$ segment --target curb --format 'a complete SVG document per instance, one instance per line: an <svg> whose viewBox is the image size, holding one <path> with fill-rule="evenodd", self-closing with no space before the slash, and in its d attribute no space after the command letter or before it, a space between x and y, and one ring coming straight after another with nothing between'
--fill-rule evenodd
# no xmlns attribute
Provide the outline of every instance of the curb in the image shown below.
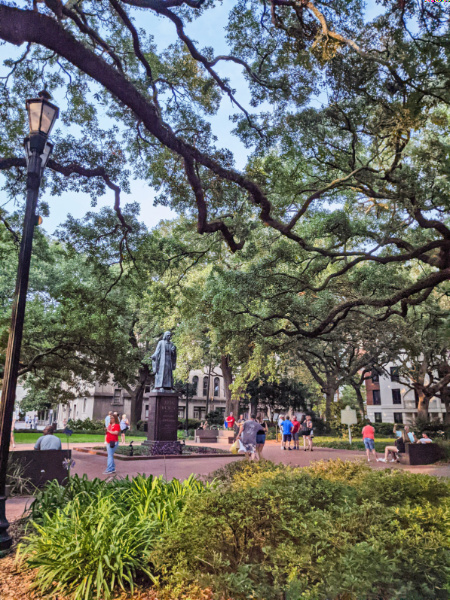
<svg viewBox="0 0 450 600"><path fill-rule="evenodd" d="M184 455L164 455L142 456L138 456L114 455L114 460L130 461L145 460L177 459L190 459L207 458L220 457L237 458L244 457L246 454L236 455L229 453L196 453L198 454ZM99 450L95 450L87 448L81 448L73 447L74 451L107 457L107 452Z"/></svg>

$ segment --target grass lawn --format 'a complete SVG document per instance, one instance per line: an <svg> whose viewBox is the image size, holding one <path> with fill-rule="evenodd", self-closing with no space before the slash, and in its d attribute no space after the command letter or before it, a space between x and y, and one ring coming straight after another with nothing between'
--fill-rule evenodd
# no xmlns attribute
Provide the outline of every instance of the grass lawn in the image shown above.
<svg viewBox="0 0 450 600"><path fill-rule="evenodd" d="M104 442L105 436L104 434L80 434L74 433L69 439L70 444L86 442L96 444ZM36 441L42 434L33 432L15 432L15 444L35 443ZM141 442L147 439L143 436L126 436L126 443L130 443L130 441ZM67 442L67 436L61 433L57 433L56 436L60 438L63 444Z"/></svg>
<svg viewBox="0 0 450 600"><path fill-rule="evenodd" d="M349 443L348 438L344 438L335 436L318 436L314 438L314 446L323 447L347 450L345 449L354 450L364 450L364 443L360 437L352 437L352 444ZM388 446L394 445L394 437L379 437L375 436L375 450L378 452L384 452L385 447Z"/></svg>

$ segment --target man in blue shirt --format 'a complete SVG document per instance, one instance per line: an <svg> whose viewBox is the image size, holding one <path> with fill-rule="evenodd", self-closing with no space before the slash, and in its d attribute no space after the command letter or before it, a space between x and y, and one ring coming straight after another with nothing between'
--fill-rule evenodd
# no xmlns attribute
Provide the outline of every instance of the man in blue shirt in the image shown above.
<svg viewBox="0 0 450 600"><path fill-rule="evenodd" d="M410 431L410 429L408 425L404 425L404 430L408 437L410 441L410 443L416 443L418 442L417 438L414 433ZM402 436L402 432L401 431L397 431L397 426L395 423L394 428L394 433L398 438Z"/></svg>
<svg viewBox="0 0 450 600"><path fill-rule="evenodd" d="M289 416L287 416L283 422L282 421L281 426L283 433L282 449L286 450L286 442L288 445L287 449L291 451L291 440L292 436L291 433L293 428L293 424L289 418Z"/></svg>

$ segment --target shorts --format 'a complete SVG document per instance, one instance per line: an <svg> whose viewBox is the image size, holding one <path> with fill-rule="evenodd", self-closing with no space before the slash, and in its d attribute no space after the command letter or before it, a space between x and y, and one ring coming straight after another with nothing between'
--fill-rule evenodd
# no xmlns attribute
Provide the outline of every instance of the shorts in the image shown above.
<svg viewBox="0 0 450 600"><path fill-rule="evenodd" d="M375 449L374 440L375 439L369 438L364 438L364 445L367 451L368 450L373 450Z"/></svg>
<svg viewBox="0 0 450 600"><path fill-rule="evenodd" d="M300 435L302 435L304 437L309 437L311 435L311 431L313 430L307 429L304 429L300 430Z"/></svg>
<svg viewBox="0 0 450 600"><path fill-rule="evenodd" d="M292 435L290 434L283 434L283 442L289 442L291 441Z"/></svg>
<svg viewBox="0 0 450 600"><path fill-rule="evenodd" d="M299 432L295 432L297 433L293 433L292 436L294 441L298 441L299 439Z"/></svg>
<svg viewBox="0 0 450 600"><path fill-rule="evenodd" d="M264 444L266 439L266 434L257 434L256 439L256 444Z"/></svg>
<svg viewBox="0 0 450 600"><path fill-rule="evenodd" d="M252 443L245 444L242 442L241 442L243 447L244 447L246 453L256 453L256 444L252 444Z"/></svg>

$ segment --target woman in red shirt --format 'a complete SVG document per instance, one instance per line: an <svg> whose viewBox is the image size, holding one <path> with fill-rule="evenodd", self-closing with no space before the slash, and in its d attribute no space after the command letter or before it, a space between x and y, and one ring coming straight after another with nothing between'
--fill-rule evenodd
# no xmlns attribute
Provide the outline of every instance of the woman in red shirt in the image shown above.
<svg viewBox="0 0 450 600"><path fill-rule="evenodd" d="M110 423L107 428L106 438L107 446L108 459L107 460L107 467L104 473L105 474L115 473L115 469L114 454L117 448L119 443L120 425L118 415L115 413L111 416Z"/></svg>

